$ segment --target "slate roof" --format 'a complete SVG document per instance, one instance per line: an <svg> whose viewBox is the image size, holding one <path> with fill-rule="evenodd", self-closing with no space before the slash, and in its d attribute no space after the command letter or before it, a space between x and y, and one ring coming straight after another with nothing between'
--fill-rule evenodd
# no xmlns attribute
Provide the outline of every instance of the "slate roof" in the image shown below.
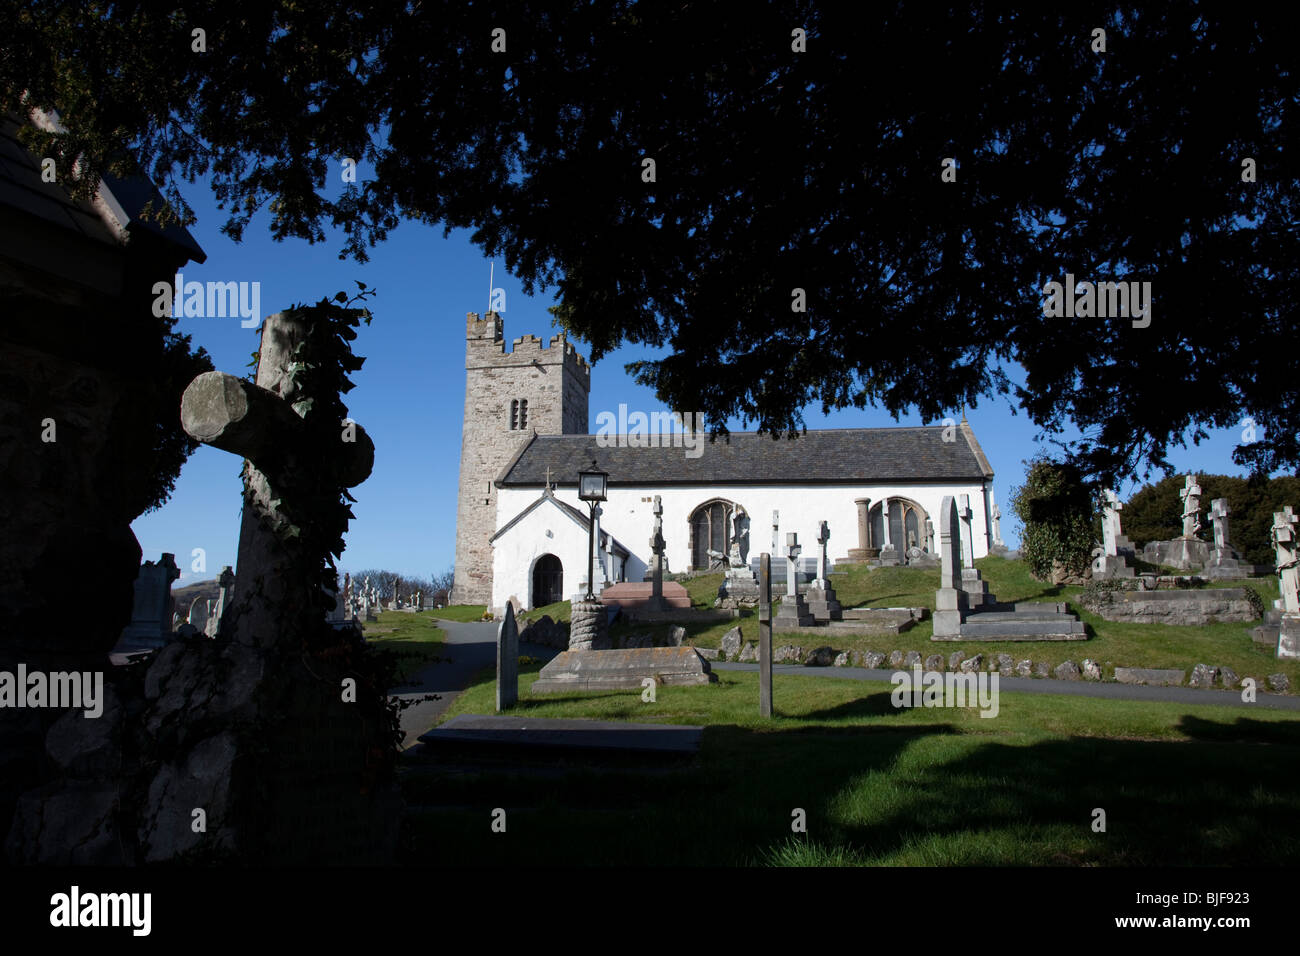
<svg viewBox="0 0 1300 956"><path fill-rule="evenodd" d="M550 489L546 487L540 496L496 532L489 540L495 541L507 533L526 516L546 502L553 504L585 530L590 530L590 522L588 514L568 503L554 497ZM626 558L630 553L624 545L606 531L601 530L602 537L607 538L609 549Z"/></svg>
<svg viewBox="0 0 1300 956"><path fill-rule="evenodd" d="M627 447L625 440L616 447L600 447L596 435L535 436L507 467L497 481L498 487L544 486L549 466L552 484L576 485L578 471L589 467L594 459L609 476L610 485L714 484L760 483L769 484L869 484L891 482L982 481L994 474L967 423L957 425L954 441L944 441L945 426L889 428L811 430L795 439L737 432L711 443L705 435L702 455L689 459L682 447ZM601 436L608 443L614 436Z"/></svg>
<svg viewBox="0 0 1300 956"><path fill-rule="evenodd" d="M121 238L92 204L82 201L74 201L61 184L43 182L39 160L28 152L18 139L19 119L12 114L0 116L0 204L10 206L107 245L121 245ZM162 229L155 222L139 219L144 206L152 200L155 209L162 205L162 197L151 181L139 175L121 179L105 171L102 177L99 194L108 212L122 229L139 229L151 232L182 248L194 262L204 262L206 255L186 229L174 223Z"/></svg>

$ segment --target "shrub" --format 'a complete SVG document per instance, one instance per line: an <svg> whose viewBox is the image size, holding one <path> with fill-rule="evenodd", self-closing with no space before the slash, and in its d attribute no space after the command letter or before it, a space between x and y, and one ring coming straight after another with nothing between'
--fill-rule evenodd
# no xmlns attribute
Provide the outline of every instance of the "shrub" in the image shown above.
<svg viewBox="0 0 1300 956"><path fill-rule="evenodd" d="M1021 551L1032 575L1039 580L1051 580L1058 565L1069 574L1083 576L1089 573L1092 549L1100 536L1100 515L1091 486L1083 481L1079 470L1072 465L1055 462L1041 455L1029 462L1024 485L1012 490L1011 507L1023 524Z"/></svg>

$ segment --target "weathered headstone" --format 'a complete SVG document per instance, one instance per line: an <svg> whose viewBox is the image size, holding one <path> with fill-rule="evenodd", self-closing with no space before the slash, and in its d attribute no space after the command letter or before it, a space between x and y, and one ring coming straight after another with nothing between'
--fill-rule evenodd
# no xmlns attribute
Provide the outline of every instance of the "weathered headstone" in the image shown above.
<svg viewBox="0 0 1300 956"><path fill-rule="evenodd" d="M1274 524L1270 530L1276 553L1276 565L1279 581L1281 612L1276 657L1284 659L1300 658L1300 559L1297 555L1296 517L1291 506L1286 506L1283 511L1274 513Z"/></svg>
<svg viewBox="0 0 1300 956"><path fill-rule="evenodd" d="M820 521L819 526L818 542L819 546L817 578L812 582L807 595L807 603L810 611L816 621L824 622L843 619L842 608L837 599L837 595L829 580L828 553L828 545L830 537L829 527L827 521Z"/></svg>
<svg viewBox="0 0 1300 956"><path fill-rule="evenodd" d="M774 622L774 627L779 630L783 627L811 626L815 620L810 612L803 596L798 589L798 559L802 549L797 540L797 533L791 531L787 536L787 545L786 549L787 565L786 577L787 591Z"/></svg>
<svg viewBox="0 0 1300 956"><path fill-rule="evenodd" d="M504 617L498 628L497 639L497 669L496 708L498 712L509 709L516 704L518 697L518 677L519 633L513 607L507 603Z"/></svg>
<svg viewBox="0 0 1300 956"><path fill-rule="evenodd" d="M1183 526L1183 538L1192 539L1196 538L1201 526L1199 518L1199 497L1202 492L1195 475L1189 474L1186 478L1184 487L1180 492L1184 507L1182 516Z"/></svg>
<svg viewBox="0 0 1300 956"><path fill-rule="evenodd" d="M882 499L881 508L883 535L884 541L878 558L880 566L896 566L900 564L899 551L892 538L892 534L890 510L890 499L887 497Z"/></svg>
<svg viewBox="0 0 1300 956"><path fill-rule="evenodd" d="M1233 579L1244 579L1247 575L1246 569L1242 566L1239 555L1231 546L1229 534L1229 518L1230 510L1226 498L1218 498L1211 502L1211 514L1214 540L1214 546L1203 572L1204 576L1212 580Z"/></svg>
<svg viewBox="0 0 1300 956"><path fill-rule="evenodd" d="M1101 547L1093 551L1094 560L1092 567L1093 578L1100 580L1111 578L1133 578L1136 572L1127 563L1126 555L1120 552L1121 529L1119 513L1123 506L1114 491L1108 489L1103 492L1103 517L1102 521L1103 539Z"/></svg>
<svg viewBox="0 0 1300 956"><path fill-rule="evenodd" d="M172 631L172 607L171 584L181 576L172 553L163 553L157 563L146 561L140 568L135 582L134 603L131 622L122 633L122 640L133 643L160 646Z"/></svg>
<svg viewBox="0 0 1300 956"><path fill-rule="evenodd" d="M983 581L981 573L974 565L973 534L973 513L970 503L969 495L960 495L958 500L959 533L963 567L961 573L961 587L966 594L969 608L974 611L989 601L987 582Z"/></svg>
<svg viewBox="0 0 1300 956"><path fill-rule="evenodd" d="M773 713L772 686L772 612L771 589L771 555L763 552L760 559L759 592L760 596L759 611L759 655L760 717L771 717Z"/></svg>
<svg viewBox="0 0 1300 956"><path fill-rule="evenodd" d="M940 567L940 586L936 593L933 634L937 637L956 637L959 633L961 624L968 607L967 596L962 587L960 563L960 523L956 501L952 496L944 496L940 508L939 549Z"/></svg>
<svg viewBox="0 0 1300 956"><path fill-rule="evenodd" d="M211 637L218 637L221 633L221 620L230 601L235 581L232 566L225 566L217 579L218 589L218 597L212 615L210 616L206 633Z"/></svg>

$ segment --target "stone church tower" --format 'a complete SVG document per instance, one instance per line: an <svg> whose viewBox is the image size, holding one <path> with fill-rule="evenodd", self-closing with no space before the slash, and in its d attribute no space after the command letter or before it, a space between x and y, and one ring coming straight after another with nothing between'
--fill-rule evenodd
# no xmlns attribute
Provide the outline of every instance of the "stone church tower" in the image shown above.
<svg viewBox="0 0 1300 956"><path fill-rule="evenodd" d="M546 346L532 334L514 340L512 351L505 352L502 318L496 312L467 313L466 382L458 503L454 585L451 600L455 604L490 604L492 595L493 554L489 540L496 531L497 493L493 483L534 435L587 434L590 366L561 332ZM575 476L555 476L559 479L576 480Z"/></svg>

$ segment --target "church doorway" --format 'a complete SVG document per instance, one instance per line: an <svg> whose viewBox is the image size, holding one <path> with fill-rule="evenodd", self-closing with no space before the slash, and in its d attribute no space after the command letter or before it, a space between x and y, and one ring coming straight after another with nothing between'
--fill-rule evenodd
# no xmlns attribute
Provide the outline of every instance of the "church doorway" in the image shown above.
<svg viewBox="0 0 1300 956"><path fill-rule="evenodd" d="M556 555L547 553L538 559L533 569L532 601L530 607L536 608L563 601L563 576L562 563Z"/></svg>

